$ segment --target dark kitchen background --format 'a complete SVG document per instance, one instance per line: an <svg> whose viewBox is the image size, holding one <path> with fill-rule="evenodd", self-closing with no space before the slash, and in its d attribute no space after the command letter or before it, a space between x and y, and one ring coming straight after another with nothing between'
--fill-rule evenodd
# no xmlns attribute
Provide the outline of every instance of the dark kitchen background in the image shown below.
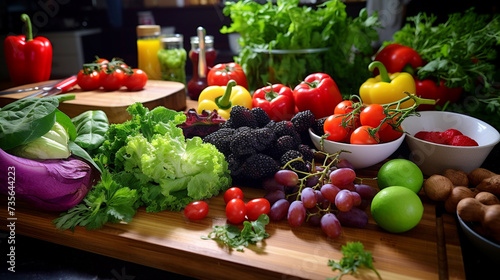
<svg viewBox="0 0 500 280"><path fill-rule="evenodd" d="M120 57L132 66L137 66L136 27L139 22L139 17L145 14L152 15L155 22L168 32L184 34L184 46L187 52L190 48L189 38L196 35L197 26L203 26L209 35L215 36L215 47L218 52L216 63L232 61L236 53L230 48L229 35L218 32L222 26L230 24L230 19L222 14L224 0L73 0L5 0L0 2L0 39L2 43L7 35L19 35L24 33L24 25L19 18L22 13L28 14L32 20L34 35L48 37L53 46L54 52L51 78L55 79L69 76L77 73L83 63L92 62L96 56L107 58ZM422 0L407 0L406 16L410 16L422 11L433 13L445 19L448 13L463 11L472 5L476 5L476 11L488 13L496 11L496 4L491 1L440 1L436 6L436 1ZM11 86L3 52L3 44L0 45L0 90ZM355 17L366 4L366 0L346 0L348 16ZM300 0L305 5L315 5L323 0ZM193 71L189 60L186 66L187 76Z"/></svg>

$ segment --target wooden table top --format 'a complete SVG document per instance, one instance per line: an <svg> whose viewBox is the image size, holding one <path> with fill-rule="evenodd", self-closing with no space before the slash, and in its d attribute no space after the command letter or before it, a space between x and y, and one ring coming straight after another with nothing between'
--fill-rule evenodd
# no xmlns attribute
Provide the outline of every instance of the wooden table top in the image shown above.
<svg viewBox="0 0 500 280"><path fill-rule="evenodd" d="M424 210L423 218L417 226L408 232L397 234L388 233L377 226L371 216L367 228L363 229L343 227L342 235L336 239L328 239L319 228L306 225L292 229L286 221L268 224L266 231L271 235L261 244L251 245L242 252L231 251L212 240L203 240L200 236L207 236L214 225L222 225L226 223L224 202L221 194L208 200L210 211L205 219L198 221L187 220L181 212L164 211L159 213L147 213L141 207L131 223L107 224L101 229L92 231L77 227L74 232L58 230L52 222L59 213L42 212L17 201L15 212L15 234L23 235L103 255L201 279L232 279L237 275L239 279L324 279L338 275L327 264L330 259L338 261L342 258L341 246L352 241L360 241L373 255L375 267L384 279L465 279L465 274L460 243L454 217L448 214L436 215L436 205L423 196ZM242 186L246 200L264 196L264 190ZM374 178L381 164L357 171L359 177ZM356 279L378 279L371 270L361 270L362 274ZM8 221L7 206L0 213L0 218L4 221ZM187 109L194 107L197 102L186 100ZM7 196L0 195L1 205L7 205ZM375 180L363 180L365 183L377 188ZM0 229L8 231L7 222L2 222ZM341 279L355 279L349 275Z"/></svg>

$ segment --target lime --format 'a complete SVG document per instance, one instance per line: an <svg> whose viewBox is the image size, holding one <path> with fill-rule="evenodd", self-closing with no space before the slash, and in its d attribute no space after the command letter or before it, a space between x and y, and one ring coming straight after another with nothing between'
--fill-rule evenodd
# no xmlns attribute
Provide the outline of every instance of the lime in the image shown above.
<svg viewBox="0 0 500 280"><path fill-rule="evenodd" d="M417 193L419 192L423 184L423 174L419 167L414 163L408 160L404 159L393 159L383 164L378 173L377 179L378 187L381 189L391 186L402 186L407 188Z"/></svg>
<svg viewBox="0 0 500 280"><path fill-rule="evenodd" d="M398 186L390 186L379 191L372 200L371 207L371 213L373 218L378 225L389 232L396 233L406 232L416 226L420 221L423 215L423 205L418 195L406 187Z"/></svg>

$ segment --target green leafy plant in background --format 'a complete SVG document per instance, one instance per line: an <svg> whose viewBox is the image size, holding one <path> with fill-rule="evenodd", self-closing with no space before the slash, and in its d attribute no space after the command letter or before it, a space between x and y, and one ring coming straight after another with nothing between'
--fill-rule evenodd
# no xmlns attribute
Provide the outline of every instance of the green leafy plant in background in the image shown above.
<svg viewBox="0 0 500 280"><path fill-rule="evenodd" d="M377 14L369 16L364 8L357 18L352 18L347 15L345 4L340 1L333 0L314 7L299 4L299 0L286 1L278 0L275 5L270 1L264 4L249 0L235 2L226 2L223 12L226 16L230 16L232 22L230 26L225 26L221 29L221 33L229 33L236 32L241 35L239 42L242 48L235 61L242 66L247 76L250 90L254 90L270 83L280 83L293 87L298 84L309 74L316 72L328 73L337 83L341 92L346 96L357 92L359 87L371 74L367 69L373 50L370 43L378 39L378 35L375 28L379 26ZM325 49L325 51L309 53L300 53L301 49ZM286 51L293 51L287 54L273 54L273 50Z"/></svg>

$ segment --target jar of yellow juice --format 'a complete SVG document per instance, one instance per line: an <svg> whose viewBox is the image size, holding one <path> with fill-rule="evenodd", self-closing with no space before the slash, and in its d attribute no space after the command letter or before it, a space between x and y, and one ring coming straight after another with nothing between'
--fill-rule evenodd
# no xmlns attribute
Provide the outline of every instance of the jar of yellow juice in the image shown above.
<svg viewBox="0 0 500 280"><path fill-rule="evenodd" d="M148 79L155 80L161 80L161 72L160 63L157 54L161 47L160 41L159 36L160 38L161 29L159 25L138 25L136 29L137 37L138 63L138 68L144 71L147 75Z"/></svg>

